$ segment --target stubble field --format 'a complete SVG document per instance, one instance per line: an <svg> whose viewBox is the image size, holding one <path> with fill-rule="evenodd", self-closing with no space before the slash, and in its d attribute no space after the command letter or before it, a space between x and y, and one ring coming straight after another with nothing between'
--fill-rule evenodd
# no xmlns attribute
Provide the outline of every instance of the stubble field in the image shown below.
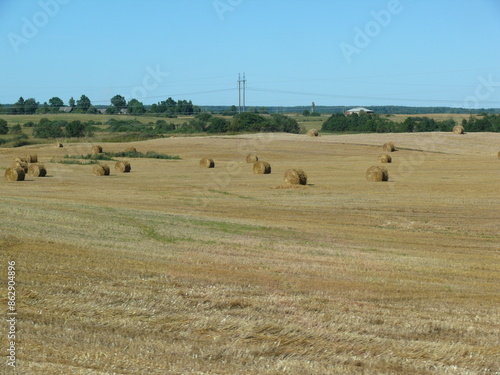
<svg viewBox="0 0 500 375"><path fill-rule="evenodd" d="M90 153L91 144L71 144L59 150L48 144L0 150L1 173L16 157L35 152L48 169L48 176L20 182L0 181L1 310L7 307L6 274L9 259L16 262L18 324L16 348L18 374L488 374L498 374L500 350L499 330L500 168L500 134L472 134L418 133L414 134L326 135L315 139L304 135L275 134L174 138L131 143L101 144L105 151L123 151L127 146L181 156L182 160L131 159L132 173L95 177L91 165L67 165L55 162L64 156ZM367 167L377 164L382 144L388 141L396 143L387 183L370 183L364 178ZM287 168L302 168L308 175L308 186L288 187L282 180ZM272 165L271 175L254 175L244 156L251 151ZM201 169L197 162L207 155L215 160L215 169ZM7 324L0 326L2 348L7 349ZM2 363L0 373L15 373Z"/></svg>

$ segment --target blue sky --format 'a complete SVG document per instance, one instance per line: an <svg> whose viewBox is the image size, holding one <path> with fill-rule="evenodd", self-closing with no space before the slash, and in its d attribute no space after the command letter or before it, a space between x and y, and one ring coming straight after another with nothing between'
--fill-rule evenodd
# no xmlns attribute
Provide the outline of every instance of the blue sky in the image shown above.
<svg viewBox="0 0 500 375"><path fill-rule="evenodd" d="M313 101L318 105L401 105L487 108L500 106L500 1L496 0L246 0L117 0L0 0L0 103L13 103L20 97L33 97L42 103L57 95L66 103L71 96L77 99L84 93L95 104L108 104L111 97L118 94L150 104L169 98L191 100L198 105L238 105L237 83L238 73L247 73L246 106L276 106L309 105Z"/></svg>

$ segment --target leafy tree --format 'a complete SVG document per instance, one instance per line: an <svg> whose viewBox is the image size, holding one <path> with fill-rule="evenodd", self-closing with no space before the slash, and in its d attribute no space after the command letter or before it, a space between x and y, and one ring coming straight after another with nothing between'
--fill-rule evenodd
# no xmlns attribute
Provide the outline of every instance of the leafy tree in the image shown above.
<svg viewBox="0 0 500 375"><path fill-rule="evenodd" d="M34 114L38 108L39 107L39 103L33 98L28 98L24 103L24 113L27 114Z"/></svg>
<svg viewBox="0 0 500 375"><path fill-rule="evenodd" d="M67 137L81 137L85 136L85 134L86 126L80 121L76 120L71 122L67 124L65 128L65 132Z"/></svg>
<svg viewBox="0 0 500 375"><path fill-rule="evenodd" d="M228 128L228 131L240 132L241 131L247 131L251 132L260 131L268 126L268 121L262 116L258 114L247 112L234 116Z"/></svg>
<svg viewBox="0 0 500 375"><path fill-rule="evenodd" d="M105 113L108 114L114 114L118 113L118 109L117 108L113 106L109 106L108 109L107 107Z"/></svg>
<svg viewBox="0 0 500 375"><path fill-rule="evenodd" d="M12 109L12 113L15 114L24 114L25 112L25 101L22 96L19 99L14 105Z"/></svg>
<svg viewBox="0 0 500 375"><path fill-rule="evenodd" d="M219 117L212 117L208 120L208 124L205 130L209 133L224 133L228 131L228 128L231 122L226 119Z"/></svg>
<svg viewBox="0 0 500 375"><path fill-rule="evenodd" d="M120 95L115 95L110 101L113 106L119 109L126 108L127 106L126 98Z"/></svg>
<svg viewBox="0 0 500 375"><path fill-rule="evenodd" d="M97 114L98 112L97 108L94 106L90 106L86 113L91 114Z"/></svg>
<svg viewBox="0 0 500 375"><path fill-rule="evenodd" d="M33 131L33 136L40 138L55 138L63 136L63 131L59 123L50 121L46 118L42 118L39 123L35 127Z"/></svg>
<svg viewBox="0 0 500 375"><path fill-rule="evenodd" d="M77 100L77 108L85 112L91 107L91 102L89 98L86 96L84 95L83 94L79 100Z"/></svg>
<svg viewBox="0 0 500 375"><path fill-rule="evenodd" d="M7 134L9 130L7 125L7 121L3 119L0 119L0 134Z"/></svg>
<svg viewBox="0 0 500 375"><path fill-rule="evenodd" d="M284 132L293 133L298 134L300 131L300 127L298 123L295 119L289 117L281 114L272 114L269 121L269 125L268 129L262 129L263 131Z"/></svg>
<svg viewBox="0 0 500 375"><path fill-rule="evenodd" d="M49 103L51 108L58 109L63 106L64 106L64 102L58 97L53 97L49 99Z"/></svg>
<svg viewBox="0 0 500 375"><path fill-rule="evenodd" d="M144 114L146 111L144 105L136 99L133 99L128 102L128 112L131 114Z"/></svg>
<svg viewBox="0 0 500 375"><path fill-rule="evenodd" d="M302 116L306 116L306 117L310 115L310 111L306 109L307 110L304 110L302 114L304 115Z"/></svg>
<svg viewBox="0 0 500 375"><path fill-rule="evenodd" d="M71 107L75 107L75 101L73 97L71 97L68 102L69 106Z"/></svg>

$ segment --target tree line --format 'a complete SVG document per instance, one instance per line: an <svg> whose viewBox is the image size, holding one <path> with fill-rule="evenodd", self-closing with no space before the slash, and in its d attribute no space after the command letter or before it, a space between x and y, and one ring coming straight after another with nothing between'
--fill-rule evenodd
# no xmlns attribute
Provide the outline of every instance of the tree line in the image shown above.
<svg viewBox="0 0 500 375"><path fill-rule="evenodd" d="M176 101L170 97L167 100L161 101L150 106L146 106L137 99L126 100L126 98L120 95L116 95L110 99L110 104L105 111L106 114L113 114L126 113L136 115L140 115L148 113L153 114L163 114L167 116L173 116L181 114L188 115L196 114L201 112L200 107L193 105L192 100L180 100ZM4 106L0 105L0 113L11 114L38 114L57 113L66 112L60 108L65 107L71 107L74 113L80 113L95 114L99 113L98 107L92 104L88 96L82 95L77 101L72 97L68 100L68 105L66 106L61 98L55 97L50 98L48 102L41 104L34 98L25 99L21 96L17 102L10 106Z"/></svg>
<svg viewBox="0 0 500 375"><path fill-rule="evenodd" d="M59 138L92 137L96 131L107 131L115 133L134 133L146 138L152 138L171 133L212 133L269 132L280 132L299 133L301 129L296 120L281 114L275 114L265 117L255 113L244 113L236 115L230 120L226 118L206 113L200 113L190 120L177 124L160 119L155 122L144 123L136 119L119 119L111 118L105 123L108 127L104 129L96 126L103 123L92 121L84 122L77 120L73 121L41 119L38 123L28 122L22 126L33 128L33 138ZM14 129L22 135L21 126L17 125L9 129L6 120L0 119L0 134L14 133Z"/></svg>
<svg viewBox="0 0 500 375"><path fill-rule="evenodd" d="M452 119L448 119L441 121L426 117L408 117L402 122L396 122L377 114L361 112L359 115L355 113L350 115L346 115L339 113L334 114L327 119L322 125L322 131L333 132L372 133L385 133L392 132L396 133L407 132L427 132L440 131L447 132L452 131L454 126L458 124ZM463 119L461 124L464 128L466 132L500 132L500 115L490 114L492 115L484 114L479 118L471 115L470 120Z"/></svg>

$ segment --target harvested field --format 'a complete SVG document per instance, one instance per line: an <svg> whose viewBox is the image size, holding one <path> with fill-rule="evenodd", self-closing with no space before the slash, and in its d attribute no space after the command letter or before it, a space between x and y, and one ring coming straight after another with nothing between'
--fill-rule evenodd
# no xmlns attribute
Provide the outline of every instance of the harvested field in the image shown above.
<svg viewBox="0 0 500 375"><path fill-rule="evenodd" d="M323 135L312 142L307 136L286 134L230 135L218 137L175 137L133 143L136 148L181 155L182 160L130 159L135 172L94 179L88 165L70 165L46 162L64 154L81 155L90 145L66 144L63 152L51 144L0 150L0 166L8 166L18 154L36 153L50 172L50 176L19 183L0 181L0 265L16 260L19 321L18 373L25 374L301 374L494 374L500 370L499 267L500 234L498 230L500 173L497 156L500 134L468 133L462 136L451 133ZM392 164L385 164L391 177L387 183L371 183L364 178L368 166L376 164L381 145L389 139L397 145ZM273 173L262 178L252 175L244 158L250 152L272 161ZM308 174L308 185L280 189L286 169L301 168ZM217 169L199 169L199 159L205 154L217 161ZM122 143L105 143L105 151L118 152L129 146ZM5 271L0 286L6 288ZM0 299L5 308L7 299L4 294Z"/></svg>

